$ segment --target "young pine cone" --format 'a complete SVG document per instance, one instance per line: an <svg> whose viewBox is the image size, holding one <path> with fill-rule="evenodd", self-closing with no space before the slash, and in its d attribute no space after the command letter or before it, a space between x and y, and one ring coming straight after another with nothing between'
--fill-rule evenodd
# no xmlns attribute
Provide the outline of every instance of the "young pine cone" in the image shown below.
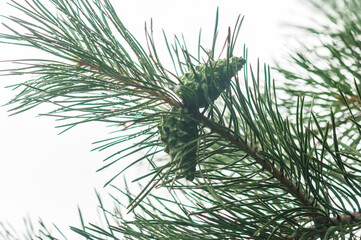
<svg viewBox="0 0 361 240"><path fill-rule="evenodd" d="M188 181L193 181L196 168L197 150L197 144L196 140L198 137L198 129L197 122L191 119L187 109L172 108L171 112L174 114L170 115L166 115L162 117L160 125L158 127L160 135L160 139L164 145L164 151L171 156L172 160L176 161L183 174Z"/></svg>
<svg viewBox="0 0 361 240"><path fill-rule="evenodd" d="M194 67L194 72L193 70L184 74L180 79L183 85L179 86L179 93L185 104L188 108L193 109L207 107L209 103L214 102L229 85L232 78L236 75L239 70L241 70L246 61L240 57L232 57L228 59L222 59L215 61L211 61Z"/></svg>

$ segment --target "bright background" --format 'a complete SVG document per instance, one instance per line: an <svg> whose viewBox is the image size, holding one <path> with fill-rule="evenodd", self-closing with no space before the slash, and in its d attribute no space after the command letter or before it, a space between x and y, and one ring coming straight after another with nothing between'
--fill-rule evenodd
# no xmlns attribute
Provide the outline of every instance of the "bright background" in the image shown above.
<svg viewBox="0 0 361 240"><path fill-rule="evenodd" d="M47 108L42 106L31 111L9 117L7 112L12 106L0 107L0 221L10 222L16 229L21 229L23 218L28 215L35 221L40 217L47 223L54 223L64 230L68 225L79 226L77 206L81 207L86 220L91 221L97 217L95 188L106 198L107 188L103 189L104 183L113 176L109 171L97 173L95 171L102 166L102 160L109 155L105 152L89 152L93 147L92 142L106 138L111 130L100 124L88 124L71 130L61 135L57 134L62 130L54 128L57 124L52 117L37 117L37 114L46 112ZM155 40L163 47L162 28L166 32L169 40L173 40L173 35L183 33L188 45L196 47L199 30L202 26L203 38L203 45L209 46L213 30L216 10L219 5L220 21L219 25L220 39L223 43L228 26L234 26L238 14L246 15L239 39L239 50L245 42L249 50L249 61L255 66L258 56L261 63L265 62L272 65L274 59L282 59L288 50L289 34L295 36L295 29L284 25L295 23L305 23L310 15L309 9L297 0L230 0L226 1L204 0L186 0L180 1L156 0L114 1L120 17L131 32L142 42L144 41L144 22L153 18ZM0 60L10 60L22 58L47 57L32 49L25 49L14 46L0 44ZM5 87L26 78L17 77L0 77L0 105L7 103L16 94ZM2 0L0 4L0 15L17 15L17 13ZM8 63L0 62L0 70L15 66ZM7 31L1 25L0 32ZM161 54L168 55L164 48ZM243 55L240 51L234 55ZM136 174L135 170L129 174Z"/></svg>

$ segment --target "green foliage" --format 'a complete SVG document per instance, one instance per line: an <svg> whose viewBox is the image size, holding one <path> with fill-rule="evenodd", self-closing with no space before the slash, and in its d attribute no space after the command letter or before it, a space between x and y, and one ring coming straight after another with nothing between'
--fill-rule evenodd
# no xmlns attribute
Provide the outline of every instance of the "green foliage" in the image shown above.
<svg viewBox="0 0 361 240"><path fill-rule="evenodd" d="M320 0L312 0L310 4L321 13L317 21L320 23L309 27L302 26L301 30L307 31L303 38L299 43L298 48L294 50L295 53L291 55L289 60L294 63L292 72L285 67L279 70L284 74L286 80L283 89L288 93L287 98L280 104L293 113L297 96L302 95L306 96L305 106L307 110L316 109L312 112L317 116L318 120L324 123L330 120L330 113L329 109L331 106L336 117L336 125L339 126L339 140L343 143L348 143L355 147L360 144L360 138L359 134L353 135L354 132L358 132L359 126L354 123L360 121L361 117L358 110L360 106L359 96L360 82L361 76L359 70L360 66L361 46L359 37L361 33L360 23L361 18L358 12L361 8L360 1ZM293 97L293 101L288 100Z"/></svg>
<svg viewBox="0 0 361 240"><path fill-rule="evenodd" d="M107 158L101 170L115 165L129 158L132 162L105 183L117 190L118 195L111 195L117 207L114 211L107 210L98 196L106 225L85 224L80 211L81 227L71 227L83 239L325 239L352 238L360 227L360 207L361 185L359 141L361 132L357 113L361 90L346 81L345 65L330 65L329 69L315 68L319 62L308 61L306 55L299 53L292 59L311 76L303 78L288 71L281 70L292 83L283 88L295 101L280 101L268 67L264 66L264 76L261 76L259 63L255 69L245 63L248 51L244 49L243 58L232 56L243 19L239 18L223 44L226 50L224 59L216 59L218 14L211 48L202 46L200 37L197 54L192 54L176 37L174 45L166 42L175 70L163 67L151 34L147 32L148 52L143 48L121 22L109 0L78 1L52 0L53 8L45 7L40 0L32 0L23 5L13 2L14 7L27 15L30 20L8 17L10 34L0 34L2 42L37 48L53 55L55 60L28 59L23 61L28 65L3 73L33 76L30 80L13 87L21 91L10 103L15 105L12 110L14 115L44 103L52 103L56 109L46 114L64 121L64 131L80 124L92 121L105 122L121 128L113 137L99 141L96 151L123 146ZM146 182L139 194L134 194L129 187L121 190L111 182L138 162L147 162L152 169L145 176L136 176L135 182ZM349 42L322 59L340 63L344 56L355 65L358 61L349 60L355 55L346 53L352 49ZM59 238L43 230L27 239L66 239L60 232ZM346 2L344 7L353 12L359 7L355 1ZM346 23L352 18L342 18L344 12L337 10L337 18ZM339 115L348 113L347 123L339 123ZM338 44L321 44L327 49L337 49ZM301 89L302 81L312 87L311 91ZM324 31L324 35L335 38L342 36ZM157 188L168 190L166 194L158 194ZM310 92L316 105L311 108ZM122 200L124 196L130 201L126 206ZM288 118L281 109L289 109ZM329 110L329 102L337 106ZM5 236L11 236L4 226ZM356 70L348 70L356 76ZM315 108L323 109L316 113ZM339 96L335 102L334 94ZM131 141L131 145L122 144ZM121 213L126 209L128 214Z"/></svg>

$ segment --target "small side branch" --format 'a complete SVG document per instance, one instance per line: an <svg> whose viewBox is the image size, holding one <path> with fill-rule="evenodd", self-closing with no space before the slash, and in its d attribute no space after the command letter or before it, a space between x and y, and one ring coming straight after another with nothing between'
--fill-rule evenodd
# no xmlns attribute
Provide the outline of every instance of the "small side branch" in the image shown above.
<svg viewBox="0 0 361 240"><path fill-rule="evenodd" d="M340 215L339 216L331 218L332 225L338 226L339 225L345 225L350 224L357 223L361 222L361 213L359 212L351 212L353 213Z"/></svg>

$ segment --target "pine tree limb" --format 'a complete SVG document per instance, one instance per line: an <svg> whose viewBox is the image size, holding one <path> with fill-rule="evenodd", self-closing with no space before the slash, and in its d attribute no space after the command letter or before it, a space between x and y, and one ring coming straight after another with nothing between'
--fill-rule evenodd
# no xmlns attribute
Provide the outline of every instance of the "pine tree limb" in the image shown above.
<svg viewBox="0 0 361 240"><path fill-rule="evenodd" d="M319 205L314 201L307 196L302 192L297 184L292 183L290 179L278 169L273 166L261 156L257 152L254 148L244 142L241 138L237 136L203 115L198 111L192 113L194 117L214 132L227 139L233 144L241 149L254 159L264 170L271 174L274 178L278 180L285 190L293 195L303 206L308 207L321 209ZM134 81L116 76L110 76L115 78L119 81L123 81L124 82L129 81L133 86L137 86L143 91L149 94L152 98L156 98L173 107L185 107L178 103L172 98L157 91L148 88L144 86L138 81ZM90 65L92 64L82 62L82 64L87 65L91 68L100 72L101 74L101 70L96 66ZM320 214L322 212L314 211Z"/></svg>
<svg viewBox="0 0 361 240"><path fill-rule="evenodd" d="M151 98L160 100L172 106L179 107L181 103L179 103L172 98L167 95L161 93L147 86L141 82L131 78L127 73L123 73L119 69L120 74L115 75L111 74L108 76L113 78L117 81L127 84L127 83L138 88L138 90L142 91L148 94ZM99 67L99 66L89 63L84 60L79 59L77 63L77 66L84 66L96 71L100 74L104 74L103 73ZM120 76L124 74L124 77ZM148 82L147 85L149 85Z"/></svg>
<svg viewBox="0 0 361 240"><path fill-rule="evenodd" d="M261 156L257 153L255 149L248 145L246 145L242 139L233 134L209 119L197 112L196 118L202 122L213 131L218 134L227 139L233 144L239 147L255 160L262 168L268 172L276 179L281 183L284 188L294 196L295 196L298 201L305 206L318 208L319 206L309 198L302 192L300 190L298 186L292 183L290 179L286 176L278 169L274 167L267 161Z"/></svg>

